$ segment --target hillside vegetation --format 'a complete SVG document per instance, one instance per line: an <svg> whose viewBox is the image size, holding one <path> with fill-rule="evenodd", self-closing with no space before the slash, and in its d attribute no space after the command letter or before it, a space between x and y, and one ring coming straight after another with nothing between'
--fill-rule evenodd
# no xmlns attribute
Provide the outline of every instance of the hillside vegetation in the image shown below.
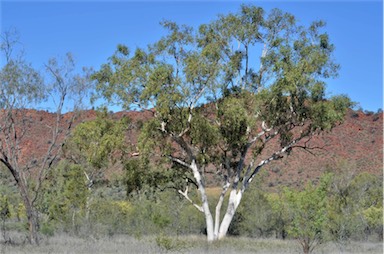
<svg viewBox="0 0 384 254"><path fill-rule="evenodd" d="M160 23L165 31L164 35L152 44L132 50L121 43L98 70L84 68L80 74L76 70L73 56L69 53L62 59L53 58L44 64L45 77L23 58L12 54L19 42L7 31L1 38L1 51L7 58L0 72L0 227L3 246L27 243L35 245L59 235L74 237L96 242L100 239L120 235L151 239L160 251L182 251L191 241L182 239L192 235L206 236L208 251L213 246L233 241L231 247L245 250L243 238L276 238L282 241L295 240L304 254L313 252L328 242L334 243L342 252L351 241L377 242L383 240L383 145L383 114L351 110L355 105L347 95L326 96L327 79L338 77L339 66L332 55L335 49L325 29L325 21L318 20L303 26L294 15L278 9L268 11L252 5L241 5L238 12L222 15L197 29L166 20ZM28 109L36 105L41 105L50 100L54 102L53 113ZM88 98L93 105L99 99L105 104L96 110L81 110ZM114 113L107 111L110 105L119 105L125 111ZM16 236L24 233L28 236L24 239Z"/></svg>
<svg viewBox="0 0 384 254"><path fill-rule="evenodd" d="M343 124L311 141L317 144L328 143L324 148L311 154L304 151L282 160L279 164L265 169L258 178L254 188L244 197L245 202L240 206L229 231L229 235L264 238L290 239L295 238L300 239L300 232L307 230L294 223L294 218L306 224L314 219L305 217L311 209L319 210L321 217L317 232L321 232L322 241L334 241L341 248L346 248L349 241L381 240L382 234L382 179L381 162L382 114L369 114L350 110ZM205 228L203 219L185 199L174 189L175 185L169 185L165 180L162 185L154 186L151 181L143 181L140 190L133 188L129 171L122 160L134 160L138 157L135 143L141 126L152 116L147 112L98 113L94 111L83 111L76 121L77 125L81 123L93 123L102 117L115 123L128 116L130 128L124 130L125 142L131 142L131 147L127 148L126 157L116 154L112 155L105 166L87 171L93 173L94 180L91 187L86 187L89 182L82 169L75 166L69 157L56 166L46 182L44 194L39 206L41 220L40 233L47 239L55 235L70 234L89 240L124 234L139 238L158 234L157 248L177 248L178 241L173 237L204 234ZM7 171L1 170L1 179L2 243L20 243L20 237L15 235L15 231L24 232L25 210ZM44 133L41 122L48 122L53 118L49 112L29 110L31 122L29 133L34 133L22 146L29 152L48 145L39 143ZM208 195L213 205L221 189L213 175L209 180ZM326 180L322 200L313 199L322 197L319 193L312 197L311 191L321 187L320 179ZM198 192L192 191L191 198L198 198ZM297 204L305 214L298 215ZM353 138L351 132L357 133L359 138ZM306 198L315 203L305 203ZM297 203L300 199L303 194L302 204ZM362 163L369 158L371 163Z"/></svg>

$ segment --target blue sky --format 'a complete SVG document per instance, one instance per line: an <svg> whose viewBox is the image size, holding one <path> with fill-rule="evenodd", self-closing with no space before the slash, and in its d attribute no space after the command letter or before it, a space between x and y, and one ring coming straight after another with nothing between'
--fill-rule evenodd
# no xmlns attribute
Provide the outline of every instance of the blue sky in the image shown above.
<svg viewBox="0 0 384 254"><path fill-rule="evenodd" d="M43 64L51 57L64 55L68 51L72 52L75 57L78 66L93 67L97 70L114 51L118 43L126 44L132 49L137 46L144 47L148 44L157 41L163 34L164 30L160 27L159 22L164 19L171 20L196 27L201 24L213 20L217 15L237 11L241 3L254 4L262 7L267 11L276 7L294 14L302 24L307 24L316 19L324 19L327 23L326 30L336 47L335 59L341 66L338 79L328 81L328 94L348 94L353 101L358 102L363 109L375 111L383 106L383 8L382 1L240 1L143 1L139 2L129 1L8 1L4 0L0 2L1 12L1 31L15 27L20 33L20 39L26 52L26 59L37 68L42 68Z"/></svg>

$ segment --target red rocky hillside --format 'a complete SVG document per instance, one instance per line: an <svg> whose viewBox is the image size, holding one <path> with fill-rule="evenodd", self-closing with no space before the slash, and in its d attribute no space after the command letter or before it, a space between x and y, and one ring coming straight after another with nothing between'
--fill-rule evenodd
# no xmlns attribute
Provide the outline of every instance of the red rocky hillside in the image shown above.
<svg viewBox="0 0 384 254"><path fill-rule="evenodd" d="M382 176L383 170L383 113L370 114L366 114L361 111L355 111L349 110L344 123L334 128L331 132L322 134L317 136L311 140L311 146L322 147L322 149L313 151L315 155L309 153L303 150L297 149L292 151L291 155L276 162L272 163L262 170L267 177L265 182L267 186L272 187L282 185L299 187L309 179L318 179L323 172L329 170L335 170L338 164L343 163L349 166L350 170L355 173L362 172L367 172ZM22 155L25 158L31 154L43 154L46 150L48 146L48 140L49 130L46 126L54 126L55 115L44 111L29 110L28 115L30 120L28 136L23 141L21 145ZM114 118L119 118L124 115L129 116L132 120L133 126L139 126L152 116L151 112L133 112L120 112L112 114ZM82 112L79 118L75 121L75 125L81 122L90 120L96 117L96 111L89 110ZM127 138L130 142L137 143L138 128L132 128L129 134L127 132ZM70 118L71 112L64 116L64 121ZM214 185L214 180L212 178L207 184ZM115 173L119 173L119 169L114 168Z"/></svg>

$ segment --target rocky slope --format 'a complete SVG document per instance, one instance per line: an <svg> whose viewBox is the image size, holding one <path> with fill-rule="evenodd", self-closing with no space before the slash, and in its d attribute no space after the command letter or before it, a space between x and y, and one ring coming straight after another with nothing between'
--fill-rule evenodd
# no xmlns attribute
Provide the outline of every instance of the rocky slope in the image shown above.
<svg viewBox="0 0 384 254"><path fill-rule="evenodd" d="M297 186L299 187L309 179L317 179L324 171L331 170L337 170L341 163L353 173L362 172L364 171L378 175L383 175L383 113L371 114L366 114L360 111L355 111L349 110L344 123L338 126L328 133L324 133L316 137L311 140L311 146L322 147L322 149L314 150L314 154L298 149L292 151L291 155L281 160L272 163L267 167L263 171L266 176L265 182L267 186L272 187L283 185L288 186ZM21 145L21 153L24 158L28 158L32 155L39 155L44 153L49 145L48 138L51 133L50 126L54 125L55 115L44 111L28 110L27 115L29 119L28 124L29 130ZM137 126L141 124L151 117L151 112L133 112L120 112L113 114L113 118L119 118L126 114L132 119L132 123ZM90 120L96 117L96 111L89 110L82 112L80 116L75 120L75 125L81 122ZM134 128L127 135L127 139L134 143L137 142L138 128ZM61 124L65 125L73 114L69 113L64 116ZM211 179L210 184L214 184L214 179ZM110 170L117 170L116 167Z"/></svg>

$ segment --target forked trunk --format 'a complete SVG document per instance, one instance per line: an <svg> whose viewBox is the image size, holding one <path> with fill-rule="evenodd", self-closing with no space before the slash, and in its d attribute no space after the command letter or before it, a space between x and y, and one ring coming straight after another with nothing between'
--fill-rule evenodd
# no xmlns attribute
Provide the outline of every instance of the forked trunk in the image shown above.
<svg viewBox="0 0 384 254"><path fill-rule="evenodd" d="M243 190L232 189L230 193L227 210L220 224L220 212L223 202L226 191L230 184L224 186L223 191L216 207L215 220L213 220L213 217L209 207L208 199L206 193L204 185L202 181L201 175L196 164L194 159L190 165L193 172L195 180L196 180L201 197L202 205L199 210L203 212L205 217L207 234L207 241L210 242L224 238L227 234L230 225L233 219L235 213L242 198Z"/></svg>
<svg viewBox="0 0 384 254"><path fill-rule="evenodd" d="M232 190L230 196L227 210L220 224L220 213L217 208L216 212L215 223L214 222L210 211L208 205L208 201L203 202L203 206L206 223L207 231L207 238L208 242L210 242L222 239L227 235L229 227L232 221L238 206L241 200L242 196L242 192L236 192L236 190ZM220 206L216 207L220 209Z"/></svg>

